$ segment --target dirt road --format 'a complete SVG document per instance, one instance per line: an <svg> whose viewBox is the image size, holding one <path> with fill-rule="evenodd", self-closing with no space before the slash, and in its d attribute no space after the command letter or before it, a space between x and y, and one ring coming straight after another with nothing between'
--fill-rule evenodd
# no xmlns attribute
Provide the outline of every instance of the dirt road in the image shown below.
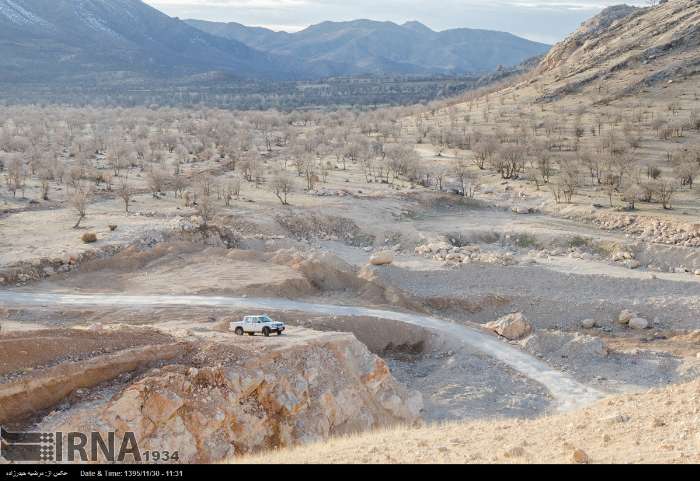
<svg viewBox="0 0 700 481"><path fill-rule="evenodd" d="M500 361L547 388L555 399L555 404L558 409L564 411L587 405L602 397L602 393L578 382L566 374L556 370L528 354L483 331L437 318L402 312L358 307L307 303L280 299L158 295L150 296L129 296L96 294L86 295L72 295L49 293L7 292L0 292L0 303L7 306L100 306L123 307L162 307L185 306L226 307L241 309L260 309L272 311L283 311L290 310L323 315L371 317L381 319L388 319L424 327L447 335Z"/></svg>

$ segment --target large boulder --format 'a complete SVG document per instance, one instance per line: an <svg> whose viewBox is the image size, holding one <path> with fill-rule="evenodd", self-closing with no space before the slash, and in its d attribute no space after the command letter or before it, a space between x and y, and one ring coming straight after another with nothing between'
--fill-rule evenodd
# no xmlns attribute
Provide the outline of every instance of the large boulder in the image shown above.
<svg viewBox="0 0 700 481"><path fill-rule="evenodd" d="M597 321L594 319L584 319L581 323L582 327L586 329L591 329L597 326Z"/></svg>
<svg viewBox="0 0 700 481"><path fill-rule="evenodd" d="M634 318L639 317L636 313L630 310L625 309L619 314L618 319L618 323L625 325L629 324L630 320Z"/></svg>
<svg viewBox="0 0 700 481"><path fill-rule="evenodd" d="M511 340L518 340L530 335L533 331L533 327L527 320L522 313L514 313L500 318L496 321L485 324L485 328L492 331L505 338Z"/></svg>
<svg viewBox="0 0 700 481"><path fill-rule="evenodd" d="M635 317L630 320L628 324L630 328L638 330L643 330L648 328L649 327L649 323L646 319L639 317Z"/></svg>
<svg viewBox="0 0 700 481"><path fill-rule="evenodd" d="M370 264L377 266L389 265L393 263L394 259L394 255L392 251L385 250L387 251L383 251L373 254L370 259Z"/></svg>

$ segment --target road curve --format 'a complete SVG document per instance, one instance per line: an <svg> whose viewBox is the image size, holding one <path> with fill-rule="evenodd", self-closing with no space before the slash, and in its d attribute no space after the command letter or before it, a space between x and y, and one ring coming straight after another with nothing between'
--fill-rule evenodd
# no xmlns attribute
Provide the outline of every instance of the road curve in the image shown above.
<svg viewBox="0 0 700 481"><path fill-rule="evenodd" d="M316 314L355 317L370 317L393 320L426 328L446 334L498 360L547 388L555 400L558 410L566 411L587 405L603 397L603 393L580 383L568 375L552 368L543 362L515 347L481 330L432 317L395 311L358 307L308 303L283 299L161 295L142 296L93 294L77 295L54 293L33 293L4 291L0 293L0 305L33 306L90 306L127 307L170 307L179 306L228 307L240 309L259 309L273 311L291 310Z"/></svg>

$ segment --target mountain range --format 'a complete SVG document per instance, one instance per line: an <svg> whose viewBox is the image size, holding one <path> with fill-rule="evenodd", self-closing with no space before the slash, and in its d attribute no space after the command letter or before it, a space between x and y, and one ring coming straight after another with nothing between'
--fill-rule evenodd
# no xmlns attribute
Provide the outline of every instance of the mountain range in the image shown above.
<svg viewBox="0 0 700 481"><path fill-rule="evenodd" d="M210 34L241 42L252 48L275 55L300 59L317 71L324 71L328 74L354 75L361 74L449 74L482 73L492 71L501 66L510 67L547 52L550 46L524 39L508 33L493 31L461 28L437 32L419 22L408 22L401 25L391 22L360 20L345 22L324 22L295 33L279 32L257 27L249 27L236 23L221 23L196 20L185 20L188 24Z"/></svg>
<svg viewBox="0 0 700 481"><path fill-rule="evenodd" d="M273 79L314 79L328 76L370 74L385 75L475 73L493 71L498 65L513 66L533 56L544 54L550 47L505 33L480 30L459 29L436 32L417 22L402 24L361 20L350 22L325 22L296 33L277 32L230 23L224 24L172 18L139 0L0 0L0 82L9 83L35 82L41 83L70 82L128 82L134 79L155 78L178 79L216 73L234 78Z"/></svg>
<svg viewBox="0 0 700 481"><path fill-rule="evenodd" d="M169 76L173 77L218 70L241 76L287 77L295 71L282 59L274 59L239 42L211 35L168 16L138 0L0 0L0 81L50 81L58 78L89 79L141 76Z"/></svg>

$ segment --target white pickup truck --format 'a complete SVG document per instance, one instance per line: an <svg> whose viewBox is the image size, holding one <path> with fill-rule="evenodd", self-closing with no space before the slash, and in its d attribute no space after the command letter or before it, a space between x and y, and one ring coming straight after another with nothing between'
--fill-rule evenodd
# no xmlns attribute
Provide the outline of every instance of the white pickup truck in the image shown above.
<svg viewBox="0 0 700 481"><path fill-rule="evenodd" d="M272 320L268 315L261 315L259 316L247 316L241 321L230 323L230 330L241 336L247 334L252 337L257 333L262 333L265 337L269 337L271 333L276 333L280 336L285 329L284 323Z"/></svg>

